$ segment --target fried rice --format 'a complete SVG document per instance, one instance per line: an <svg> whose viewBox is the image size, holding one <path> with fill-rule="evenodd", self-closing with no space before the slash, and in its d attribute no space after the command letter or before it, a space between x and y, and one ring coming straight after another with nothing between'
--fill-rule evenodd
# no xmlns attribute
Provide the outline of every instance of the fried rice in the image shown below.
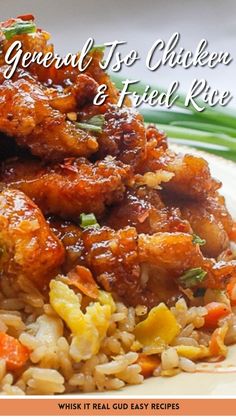
<svg viewBox="0 0 236 419"><path fill-rule="evenodd" d="M140 353L158 357L160 361L153 370L151 375L166 377L178 374L182 371L192 373L196 371L197 362L202 360L201 349L208 348L212 333L204 330L204 318L206 311L203 304L210 301L215 295L207 296L197 303L202 305L188 307L184 299L180 299L171 310L180 327L179 332L171 343L158 347L149 345L143 346L137 340L134 333L135 326L145 318L147 311L146 306L128 307L120 302L115 302L115 310L111 316L106 334L101 343L98 353L85 361L75 362L70 352L71 344L71 335L69 330L44 296L26 280L22 279L19 287L10 286L7 280L1 281L0 308L0 332L6 332L19 339L22 344L30 350L30 357L26 366L16 373L7 372L5 359L0 359L0 395L48 395L68 393L81 393L99 391L118 390L128 385L142 384L144 378L139 360ZM227 332L223 342L230 344L236 342L236 314L232 312L229 316L225 317L220 327L227 325ZM209 354L205 359L214 359L213 355ZM79 298L83 301L83 296L78 293ZM180 356L179 348L182 348Z"/></svg>

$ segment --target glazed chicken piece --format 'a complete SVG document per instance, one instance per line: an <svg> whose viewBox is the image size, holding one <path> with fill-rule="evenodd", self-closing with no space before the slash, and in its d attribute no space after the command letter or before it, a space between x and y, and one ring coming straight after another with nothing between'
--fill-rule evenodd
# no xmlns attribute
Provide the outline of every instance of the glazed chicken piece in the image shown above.
<svg viewBox="0 0 236 419"><path fill-rule="evenodd" d="M167 207L161 199L159 191L152 189L143 186L135 189L128 189L124 199L121 203L111 208L109 215L104 222L107 225L117 230L129 226L135 227L138 233L143 233L152 234L158 232L192 232L190 224L181 217L180 209L176 208Z"/></svg>
<svg viewBox="0 0 236 419"><path fill-rule="evenodd" d="M36 81L29 81L24 78L20 78L15 81L4 81L0 88L0 132L10 136L14 137L19 145L30 149L33 155L39 156L49 160L58 160L68 156L87 156L97 151L98 145L97 140L91 135L84 131L79 129L71 122L66 120L66 115L55 109L50 106L49 99Z"/></svg>
<svg viewBox="0 0 236 419"><path fill-rule="evenodd" d="M40 162L31 160L11 161L3 165L2 172L0 176L0 182L8 187L21 190L29 196L40 208L44 214L52 214L57 215L65 219L78 221L81 213L93 213L97 216L101 216L104 212L107 206L122 200L125 190L125 184L128 182L130 174L129 167L111 157L108 157L93 164L84 158L77 159L73 158L64 160L59 164L43 166Z"/></svg>
<svg viewBox="0 0 236 419"><path fill-rule="evenodd" d="M214 194L216 190L220 188L221 183L211 177L209 166L206 160L202 158L186 154L186 155L179 154L167 149L166 141L162 134L157 131L155 135L155 128L151 127L152 135L148 135L147 149L146 158L139 168L139 173L151 172L155 172L159 170L164 170L174 174L170 181L163 184L163 189L170 192L178 197L199 200L205 199L209 195Z"/></svg>
<svg viewBox="0 0 236 419"><path fill-rule="evenodd" d="M110 154L115 156L124 163L129 164L135 169L140 162L144 159L146 151L146 138L145 129L142 116L132 109L127 107L119 108L115 105L110 105L104 115L105 121L102 132L98 137L99 147L99 153L102 155Z"/></svg>
<svg viewBox="0 0 236 419"><path fill-rule="evenodd" d="M34 33L17 34L8 39L5 38L4 33L4 29L8 27L9 28L18 23L31 23L35 25L34 21L35 19L33 15L22 15L15 19L9 19L8 21L0 23L0 31L3 30L1 42L1 48L3 53L0 58L0 64L4 66L5 62L4 57L6 52L13 42L17 41L21 41L21 48L24 54L28 52L32 54L37 53L43 53L44 55L50 53L54 56L54 45L47 43L50 39L50 34L35 26ZM46 67L36 62L34 62L27 67L28 71L36 77L41 82L51 86L67 87L76 83L77 76L81 74L78 68L71 65L63 66L56 68L54 63ZM117 103L119 92L110 78L101 67L100 64L102 62L104 53L103 48L94 46L83 60L83 66L88 65L83 74L87 75L95 81L97 86L102 84L106 84L108 97L106 101L110 103ZM18 65L22 65L21 60ZM79 59L79 52L77 56Z"/></svg>
<svg viewBox="0 0 236 419"><path fill-rule="evenodd" d="M98 86L104 84L107 86L106 93L107 97L104 103L117 103L119 95L119 92L107 73L101 68L100 64L103 59L103 51L99 48L94 47L88 54L84 61L84 65L88 64L88 59L90 62L85 70L81 74L77 67L67 66L63 66L56 70L54 63L47 69L41 66L35 66L33 63L30 67L30 70L40 81L45 83L49 86L59 86L65 89L64 94L66 91L70 91L70 86L76 85L80 75L83 75L87 77L87 79L93 80L93 85L96 86L96 94ZM88 102L89 94L88 90L88 95L85 102ZM124 103L129 103L129 100ZM79 52L77 56L79 59Z"/></svg>
<svg viewBox="0 0 236 419"><path fill-rule="evenodd" d="M95 157L100 159L109 154L118 158L125 163L135 166L141 162L145 155L146 135L142 117L129 107L119 108L115 105L106 105L102 107L92 105L85 107L86 103L92 103L97 90L98 84L86 74L81 74L77 76L73 85L65 88L61 91L55 88L48 88L41 85L28 73L18 70L13 80L4 81L3 72L0 88L0 131L9 136L14 137L20 146L29 148L33 155L49 160L59 160L68 156L89 156L99 150ZM67 113L76 112L80 109L84 109L79 113L81 122L85 122L93 116L103 112L104 123L101 128L102 132L93 136L92 131L84 131L67 119Z"/></svg>
<svg viewBox="0 0 236 419"><path fill-rule="evenodd" d="M160 275L162 271L165 272L178 282L178 278L184 273L190 269L197 268L203 269L207 274L204 280L200 282L200 286L206 288L221 289L225 289L226 285L230 278L235 276L236 272L236 261L228 262L222 262L216 263L214 259L208 259L203 257L199 245L194 242L192 235L181 233L158 233L151 236L147 235L140 235L138 244L139 248L139 256L141 262L148 263L156 267Z"/></svg>
<svg viewBox="0 0 236 419"><path fill-rule="evenodd" d="M63 90L63 95L73 90L73 86L76 86L81 75L87 78L82 80L93 80L93 85L96 89L95 94L97 93L97 89L99 85L106 84L107 87L106 92L107 97L104 103L117 103L119 94L119 92L107 73L101 68L100 64L103 59L103 51L99 48L94 47L88 54L86 58L84 58L84 67L90 61L86 69L81 73L77 67L72 67L71 65L63 66L58 69L53 64L47 68L33 64L30 65L29 70L39 81L50 87ZM85 103L89 102L90 93L88 88ZM80 54L77 54L78 60ZM129 100L124 102L128 104Z"/></svg>
<svg viewBox="0 0 236 419"><path fill-rule="evenodd" d="M229 237L231 234L233 227L233 220L226 207L224 198L217 192L214 194L201 201L200 206L198 201L178 199L174 198L172 194L168 193L162 193L162 197L168 208L171 207L178 208L184 219L188 220L193 230L192 231L207 242L200 248L205 256L217 258L221 253L229 247Z"/></svg>
<svg viewBox="0 0 236 419"><path fill-rule="evenodd" d="M130 164L135 170L141 165L146 155L146 136L143 117L132 108L125 106L120 108L113 104L106 104L101 106L92 105L86 106L78 111L78 117L81 122L85 121L95 116L100 115L104 118L104 122L102 126L102 132L97 135L97 140L99 144L99 149L97 155L98 158L102 158L107 155L113 155L126 164Z"/></svg>
<svg viewBox="0 0 236 419"><path fill-rule="evenodd" d="M184 233L157 233L151 236L144 234L138 235L135 228L129 227L116 231L106 226L99 229L86 229L81 236L84 248L84 263L92 272L97 281L105 290L110 291L117 295L126 303L130 305L144 304L151 307L163 301L170 305L181 294L182 281L180 284L178 279L189 270L196 268L202 269L207 273L205 279L199 283L201 287L219 288L224 289L226 284L230 277L236 274L236 262L218 264L212 259L205 259L202 254L199 245L194 243L192 235Z"/></svg>
<svg viewBox="0 0 236 419"><path fill-rule="evenodd" d="M212 178L211 175L208 164L205 159L199 157L188 155L175 155L170 152L170 160L168 163L168 156L167 159L167 165L166 170L174 173L174 177L168 182L163 187L175 194L186 196L198 200L204 198L209 195L214 193L221 185L221 183Z"/></svg>
<svg viewBox="0 0 236 419"><path fill-rule="evenodd" d="M207 198L205 202L202 203L200 207L196 203L190 202L185 204L181 209L182 216L189 221L195 233L202 238L206 240L206 244L201 248L205 256L217 258L225 249L229 248L229 238L228 234L232 231L233 223L232 219L226 208L223 197L217 195L212 197Z"/></svg>
<svg viewBox="0 0 236 419"><path fill-rule="evenodd" d="M104 53L102 49L94 47L92 51L90 51L90 53L88 57L88 59L92 58L91 62L87 69L86 68L85 73L89 75L91 77L100 85L105 84L107 87L106 92L105 92L108 96L105 102L106 103L117 103L119 95L119 92L115 85L111 80L109 75L101 68L100 64L103 60ZM128 103L126 100L126 104Z"/></svg>
<svg viewBox="0 0 236 419"><path fill-rule="evenodd" d="M139 262L137 242L138 236L135 228L129 227L123 230L115 231L107 227L99 229L86 229L81 236L83 242L85 259L85 264L91 271L99 284L106 290L116 294L124 301L130 304L135 304L137 300L141 303L147 303L147 299L142 292L142 288L140 279L141 269Z"/></svg>
<svg viewBox="0 0 236 419"><path fill-rule="evenodd" d="M15 190L4 189L0 194L0 247L1 251L0 260L0 269L1 275L6 275L9 279L16 280L21 276L26 277L42 289L54 275L58 273L60 267L64 260L64 248L60 242L50 229L41 212L37 206L22 192Z"/></svg>
<svg viewBox="0 0 236 419"><path fill-rule="evenodd" d="M163 150L167 150L168 148L168 143L166 133L158 129L155 125L151 124L149 124L146 128L147 147L147 151L150 155L151 158L151 152L155 149L161 148Z"/></svg>
<svg viewBox="0 0 236 419"><path fill-rule="evenodd" d="M13 18L0 23L1 43L1 49L2 53L0 56L0 64L1 66L5 64L5 55L7 51L15 41L21 42L21 48L24 53L29 52L33 54L35 52L40 52L44 54L48 53L53 52L53 45L47 43L50 38L50 34L47 32L40 29L28 34L27 33L17 34L7 39L4 34L4 29L9 28L18 23L23 24L26 22L34 24L34 15L22 15L17 18ZM37 68L39 69L43 66L34 64L31 65L31 69Z"/></svg>
<svg viewBox="0 0 236 419"><path fill-rule="evenodd" d="M83 244L81 238L82 232L81 228L74 224L69 221L65 221L55 217L48 217L47 220L53 233L55 234L62 243L65 249L65 259L62 268L63 273L66 274L70 271L77 265L83 263Z"/></svg>
<svg viewBox="0 0 236 419"><path fill-rule="evenodd" d="M48 96L50 105L55 109L56 109L63 113L76 112L82 107L88 104L88 103L92 103L97 91L99 84L93 79L85 74L79 74L75 79L72 85L61 89L60 86L55 88L46 88L44 91L47 96Z"/></svg>

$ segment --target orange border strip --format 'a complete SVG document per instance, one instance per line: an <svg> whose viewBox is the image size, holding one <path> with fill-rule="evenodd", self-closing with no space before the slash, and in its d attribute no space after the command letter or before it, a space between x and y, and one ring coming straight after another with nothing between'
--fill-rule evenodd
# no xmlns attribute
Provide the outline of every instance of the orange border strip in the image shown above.
<svg viewBox="0 0 236 419"><path fill-rule="evenodd" d="M141 399L82 399L78 398L72 399L34 399L16 399L11 397L6 399L0 399L0 416L80 416L167 416L235 416L236 408L236 399Z"/></svg>

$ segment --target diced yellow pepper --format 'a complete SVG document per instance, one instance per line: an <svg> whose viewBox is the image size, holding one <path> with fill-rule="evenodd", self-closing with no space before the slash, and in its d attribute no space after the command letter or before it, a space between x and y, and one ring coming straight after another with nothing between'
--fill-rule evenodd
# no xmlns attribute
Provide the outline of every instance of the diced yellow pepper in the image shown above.
<svg viewBox="0 0 236 419"><path fill-rule="evenodd" d="M143 345L151 345L157 343L160 345L160 343L169 344L176 337L180 330L180 327L172 313L164 303L160 303L160 304L152 309L149 313L147 318L143 321L137 324L134 330L135 338Z"/></svg>

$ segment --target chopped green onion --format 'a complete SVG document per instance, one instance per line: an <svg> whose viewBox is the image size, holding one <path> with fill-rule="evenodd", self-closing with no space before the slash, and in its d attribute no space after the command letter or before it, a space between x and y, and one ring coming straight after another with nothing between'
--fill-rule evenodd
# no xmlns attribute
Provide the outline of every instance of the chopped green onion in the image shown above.
<svg viewBox="0 0 236 419"><path fill-rule="evenodd" d="M105 119L104 115L94 115L94 116L90 118L87 122L88 122L93 125L98 126L102 128L104 124L105 120Z"/></svg>
<svg viewBox="0 0 236 419"><path fill-rule="evenodd" d="M86 228L91 227L96 228L100 228L100 226L97 221L95 215L92 213L87 214L83 213L80 216L80 224L81 228Z"/></svg>
<svg viewBox="0 0 236 419"><path fill-rule="evenodd" d="M2 28L2 32L3 32L7 40L10 40L13 36L17 35L33 33L36 32L36 26L34 22L28 21L29 22L23 21L25 22L17 22L11 26L10 27Z"/></svg>
<svg viewBox="0 0 236 419"><path fill-rule="evenodd" d="M83 122L76 122L76 127L80 128L81 129L92 131L100 133L102 132L103 127L105 120L104 115L96 115L90 118L90 119Z"/></svg>
<svg viewBox="0 0 236 419"><path fill-rule="evenodd" d="M190 288L195 286L202 282L205 277L207 273L206 271L199 267L200 268L195 268L187 270L183 275L179 277L178 282L183 286L186 288Z"/></svg>
<svg viewBox="0 0 236 419"><path fill-rule="evenodd" d="M205 239L201 239L201 237L197 236L199 235L193 234L193 238L192 242L195 244L199 244L197 245L202 246L206 244L206 240Z"/></svg>
<svg viewBox="0 0 236 419"><path fill-rule="evenodd" d="M93 125L85 123L76 123L76 127L84 130L92 131L100 133L102 132L102 129L100 127Z"/></svg>

